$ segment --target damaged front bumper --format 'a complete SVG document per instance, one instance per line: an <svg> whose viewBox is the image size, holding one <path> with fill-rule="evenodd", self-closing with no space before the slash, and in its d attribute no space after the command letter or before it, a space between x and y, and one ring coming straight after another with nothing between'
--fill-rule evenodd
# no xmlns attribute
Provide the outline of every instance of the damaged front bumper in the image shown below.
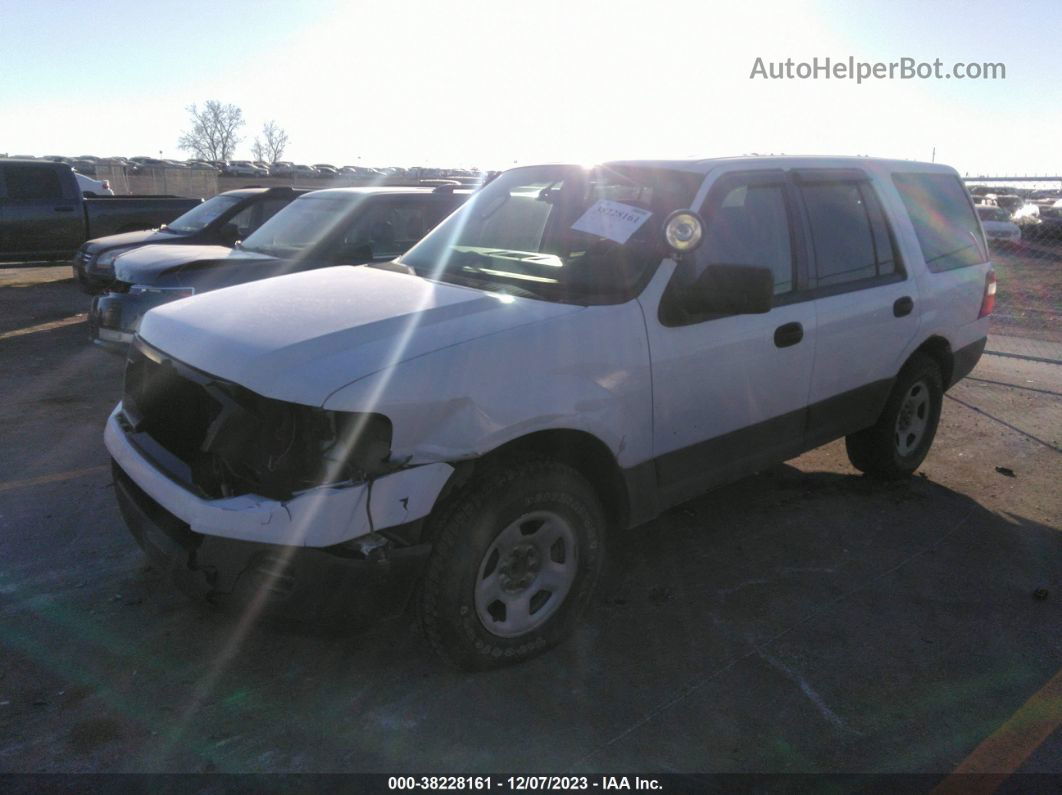
<svg viewBox="0 0 1062 795"><path fill-rule="evenodd" d="M431 547L402 532L429 514L454 468L439 463L400 470L365 483L319 486L282 501L251 494L219 499L202 498L166 475L136 443L135 436L124 423L120 403L107 422L104 441L113 459L114 483L120 510L133 536L155 565L189 595L270 607L271 613L296 608L300 619L336 613L348 620L364 609L366 618L388 613L387 608L401 609L425 563Z"/></svg>
<svg viewBox="0 0 1062 795"><path fill-rule="evenodd" d="M122 407L120 403L108 420L104 436L106 447L119 468L151 498L197 533L239 540L300 547L327 547L343 543L378 530L404 525L427 516L453 471L449 464L437 463L403 469L363 483L326 485L306 490L287 500L272 499L253 494L214 499L200 497L165 474L134 441L134 435L123 424Z"/></svg>
<svg viewBox="0 0 1062 795"><path fill-rule="evenodd" d="M355 626L402 612L426 564L431 548L428 543L401 547L375 546L371 543L342 545L331 548L295 547L229 539L199 534L153 499L114 462L114 484L119 507L129 529L154 566L173 581L186 595L216 604L238 606L254 618L260 614L305 622L338 621L344 626Z"/></svg>

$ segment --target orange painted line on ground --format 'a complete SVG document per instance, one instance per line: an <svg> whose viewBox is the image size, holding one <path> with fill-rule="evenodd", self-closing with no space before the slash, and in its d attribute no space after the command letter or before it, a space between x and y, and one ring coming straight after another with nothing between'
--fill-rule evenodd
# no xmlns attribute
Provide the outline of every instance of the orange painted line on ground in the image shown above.
<svg viewBox="0 0 1062 795"><path fill-rule="evenodd" d="M992 793L1031 756L1034 751L1062 724L1062 669L992 734L980 743L955 770L932 791L938 795Z"/></svg>
<svg viewBox="0 0 1062 795"><path fill-rule="evenodd" d="M21 480L0 482L0 492L12 490L73 479L110 470L110 465L100 465L86 468Z"/></svg>
<svg viewBox="0 0 1062 795"><path fill-rule="evenodd" d="M79 313L79 314L66 318L37 325L0 333L0 340L49 330L82 322L86 319L88 313Z"/></svg>

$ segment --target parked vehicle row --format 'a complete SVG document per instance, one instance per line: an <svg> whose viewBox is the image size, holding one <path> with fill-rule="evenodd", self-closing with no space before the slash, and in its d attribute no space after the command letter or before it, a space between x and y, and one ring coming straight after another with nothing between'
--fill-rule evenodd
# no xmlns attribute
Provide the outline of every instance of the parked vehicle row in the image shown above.
<svg viewBox="0 0 1062 795"><path fill-rule="evenodd" d="M942 165L865 158L756 158L621 162L591 168L548 164L511 169L487 183L420 241L396 257L433 219L410 212L410 202L431 198L440 214L465 199L450 188L405 193L356 189L316 191L296 198L232 251L193 252L188 246L147 246L117 256L113 279L126 285L197 293L143 313L128 353L123 398L105 425L118 502L132 535L156 565L189 594L289 611L369 599L383 613L400 611L413 599L430 645L461 668L483 669L528 659L568 637L591 596L614 528L637 525L702 492L841 437L854 467L877 478L908 478L925 458L937 430L946 390L973 369L984 349L996 288L984 231L958 173ZM215 290L242 267L270 277Z"/></svg>
<svg viewBox="0 0 1062 795"><path fill-rule="evenodd" d="M982 186L975 186L971 191L974 197L974 203L981 207L993 207L1005 210L1008 214L1009 220L1022 230L1022 240L1062 240L1062 192L1055 190L1035 190L1018 193L1009 193L997 192Z"/></svg>
<svg viewBox="0 0 1062 795"><path fill-rule="evenodd" d="M173 222L179 231L192 229L219 199L233 206L197 233L162 241L165 229L138 241L131 251L131 236L96 243L110 246L89 269L96 293L89 314L90 333L95 342L123 353L147 311L168 302L214 290L279 275L332 266L389 261L400 255L467 198L467 194L412 188L342 188L298 194L291 190L236 191L218 196L186 215L196 217ZM212 237L216 245L203 245Z"/></svg>
<svg viewBox="0 0 1062 795"><path fill-rule="evenodd" d="M1022 230L1017 224L1013 222L1011 213L1002 207L980 204L975 207L989 243L998 243L1012 245L1018 244L1022 238Z"/></svg>
<svg viewBox="0 0 1062 795"><path fill-rule="evenodd" d="M187 210L201 203L201 199L158 196L86 196L74 172L69 165L52 161L3 159L0 163L0 261L43 259L68 259L87 240L116 233L157 227L172 220Z"/></svg>
<svg viewBox="0 0 1062 795"><path fill-rule="evenodd" d="M154 169L186 169L205 170L220 175L246 177L291 177L324 178L342 176L365 178L394 176L414 178L456 178L473 182L481 172L467 169L446 169L415 167L411 168L397 167L376 168L350 165L336 166L326 163L312 165L296 164L290 161L267 162L258 160L209 160L194 158L183 161L145 156L104 158L86 155L75 157L52 155L39 158L29 155L14 155L12 159L30 160L37 159L68 164L84 176L95 177L98 166L121 166L131 173Z"/></svg>
<svg viewBox="0 0 1062 795"><path fill-rule="evenodd" d="M1007 228L1006 235L998 224L1006 222L1017 227L1019 231L1018 239L1025 241L1036 240L1062 240L1062 199L1058 198L1056 191L1031 191L1025 196L1013 194L982 191L973 195L973 199L983 220L987 219L986 228L991 242L1011 245L1015 243L1013 229Z"/></svg>

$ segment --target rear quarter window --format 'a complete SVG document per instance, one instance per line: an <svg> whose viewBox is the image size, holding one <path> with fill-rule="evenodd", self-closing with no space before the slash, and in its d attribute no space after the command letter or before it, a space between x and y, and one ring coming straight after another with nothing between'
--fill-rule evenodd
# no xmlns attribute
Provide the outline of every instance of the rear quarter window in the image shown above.
<svg viewBox="0 0 1062 795"><path fill-rule="evenodd" d="M988 259L979 223L964 187L957 177L947 174L903 173L893 175L893 181L899 192L913 225L927 266L934 273L984 263Z"/></svg>

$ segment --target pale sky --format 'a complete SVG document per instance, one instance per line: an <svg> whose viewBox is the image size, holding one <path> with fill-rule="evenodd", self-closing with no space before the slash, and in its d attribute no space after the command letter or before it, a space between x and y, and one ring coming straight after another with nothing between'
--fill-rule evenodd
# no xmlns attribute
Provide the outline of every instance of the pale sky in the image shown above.
<svg viewBox="0 0 1062 795"><path fill-rule="evenodd" d="M235 157L250 158L250 144L264 121L274 118L292 138L284 158L307 163L500 167L543 161L592 162L613 158L700 157L752 153L867 155L929 160L932 155L963 173L1058 174L1062 171L1062 93L1058 88L1062 4L1059 0L871 3L833 0L642 2L508 2L504 0L349 2L330 0L150 3L145 0L0 0L0 153L188 157L176 144L188 124L186 106L212 98L240 105L248 122ZM749 79L756 58L809 60L813 57L870 61L900 60L1004 63L1006 80L763 81Z"/></svg>

